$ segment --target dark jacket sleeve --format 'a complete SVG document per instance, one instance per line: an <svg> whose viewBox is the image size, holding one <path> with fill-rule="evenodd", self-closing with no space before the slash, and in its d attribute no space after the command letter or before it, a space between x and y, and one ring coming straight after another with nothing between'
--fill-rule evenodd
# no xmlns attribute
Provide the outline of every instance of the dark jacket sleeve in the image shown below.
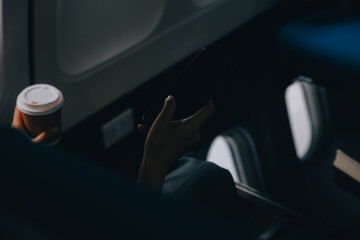
<svg viewBox="0 0 360 240"><path fill-rule="evenodd" d="M198 238L203 239L225 239L236 234L241 239L252 239L250 233L235 227L224 219L213 219L210 214L203 212L170 200L158 194L119 177L86 162L72 157L43 146L31 143L24 135L12 129L2 128L0 134L0 223L0 238L5 239L43 238L48 239L112 239L117 238L174 239Z"/></svg>

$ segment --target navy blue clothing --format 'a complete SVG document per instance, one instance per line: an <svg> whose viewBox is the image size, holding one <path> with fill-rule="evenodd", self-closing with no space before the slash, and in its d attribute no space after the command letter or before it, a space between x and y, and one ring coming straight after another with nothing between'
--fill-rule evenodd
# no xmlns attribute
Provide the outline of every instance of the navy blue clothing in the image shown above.
<svg viewBox="0 0 360 240"><path fill-rule="evenodd" d="M239 236L243 239L253 239L249 233L239 227L224 219L215 218L210 214L164 197L157 193L131 182L126 181L104 170L80 160L55 151L53 149L33 144L19 132L8 128L0 130L0 151L1 155L0 166L0 239L37 239L41 238L50 239L116 239L123 238L174 239L194 238L205 239L225 239L235 235Z"/></svg>
<svg viewBox="0 0 360 240"><path fill-rule="evenodd" d="M188 155L176 161L171 171L167 175L164 182L163 190L163 194L174 197L204 210L213 212L220 215L234 220L242 215L245 204L239 198L236 193L235 184L229 171L218 166L213 163L199 160Z"/></svg>

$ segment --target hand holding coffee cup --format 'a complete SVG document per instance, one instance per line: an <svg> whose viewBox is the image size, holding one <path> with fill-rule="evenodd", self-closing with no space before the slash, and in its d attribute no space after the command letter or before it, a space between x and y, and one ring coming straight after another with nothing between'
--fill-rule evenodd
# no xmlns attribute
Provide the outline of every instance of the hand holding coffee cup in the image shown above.
<svg viewBox="0 0 360 240"><path fill-rule="evenodd" d="M61 92L56 88L47 84L36 84L26 88L18 95L17 102L17 110L15 108L13 127L25 130L30 137L36 142L36 140L43 140L48 143L55 143L60 139L61 117L61 107L63 106L64 100Z"/></svg>

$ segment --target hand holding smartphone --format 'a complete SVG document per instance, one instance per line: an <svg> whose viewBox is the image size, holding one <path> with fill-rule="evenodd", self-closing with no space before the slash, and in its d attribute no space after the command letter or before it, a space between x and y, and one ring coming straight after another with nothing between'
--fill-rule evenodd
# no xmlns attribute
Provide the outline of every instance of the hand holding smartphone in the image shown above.
<svg viewBox="0 0 360 240"><path fill-rule="evenodd" d="M201 108L212 98L213 98L222 87L227 79L234 70L234 67L224 59L214 52L204 48L199 51L190 61L180 73L175 80L176 84L169 94L173 95L177 103L177 109L174 116L174 120L183 119L195 113ZM142 120L147 126L151 126L154 121L161 110L163 105L163 99L159 99L150 105L143 115Z"/></svg>

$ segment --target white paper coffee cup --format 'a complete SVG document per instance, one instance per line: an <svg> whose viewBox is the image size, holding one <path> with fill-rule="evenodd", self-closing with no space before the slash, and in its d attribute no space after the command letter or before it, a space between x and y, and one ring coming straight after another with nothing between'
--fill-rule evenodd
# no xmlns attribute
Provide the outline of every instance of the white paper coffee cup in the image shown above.
<svg viewBox="0 0 360 240"><path fill-rule="evenodd" d="M53 86L46 84L36 84L26 88L18 95L17 100L17 107L22 114L23 121L26 128L26 130L31 137L35 137L44 131L54 127L58 127L61 128L61 109L64 103L64 99L62 93L58 89Z"/></svg>

